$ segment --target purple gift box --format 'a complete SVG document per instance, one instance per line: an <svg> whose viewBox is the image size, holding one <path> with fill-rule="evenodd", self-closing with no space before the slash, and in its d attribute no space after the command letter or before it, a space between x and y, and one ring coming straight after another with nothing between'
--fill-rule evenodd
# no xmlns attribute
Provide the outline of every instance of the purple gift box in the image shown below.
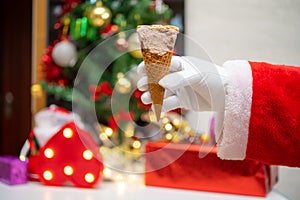
<svg viewBox="0 0 300 200"><path fill-rule="evenodd" d="M12 156L0 156L0 181L6 184L10 185L14 185L27 183L28 177L28 172L27 168L28 164L28 161L21 161L18 157Z"/></svg>

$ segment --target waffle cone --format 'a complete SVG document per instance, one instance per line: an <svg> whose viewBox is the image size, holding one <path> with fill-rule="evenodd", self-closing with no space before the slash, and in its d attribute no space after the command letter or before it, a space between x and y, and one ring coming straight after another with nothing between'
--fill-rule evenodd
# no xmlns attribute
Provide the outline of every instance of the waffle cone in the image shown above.
<svg viewBox="0 0 300 200"><path fill-rule="evenodd" d="M157 120L159 120L161 113L165 90L158 83L165 75L169 73L169 69L175 43L179 28L174 26L168 25L142 25L137 27L137 30L141 44L141 47L148 79L148 84L151 96L153 103L155 115Z"/></svg>
<svg viewBox="0 0 300 200"><path fill-rule="evenodd" d="M165 89L158 84L158 83L164 76L168 74L171 60L172 58L172 54L174 54L170 51L164 54L160 55L156 53L152 53L148 50L146 49L142 49L143 59L144 57L145 66L148 78L148 83L149 89L153 103L155 115L157 120L161 119L160 118L162 107L164 96Z"/></svg>

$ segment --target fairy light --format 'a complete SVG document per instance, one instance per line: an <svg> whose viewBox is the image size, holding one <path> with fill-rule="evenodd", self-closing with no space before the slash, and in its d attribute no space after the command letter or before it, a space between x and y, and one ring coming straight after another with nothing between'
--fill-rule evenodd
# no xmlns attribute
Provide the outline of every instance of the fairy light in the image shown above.
<svg viewBox="0 0 300 200"><path fill-rule="evenodd" d="M130 137L134 136L134 131L130 129L128 131L127 129L125 133L125 137L131 138Z"/></svg>
<svg viewBox="0 0 300 200"><path fill-rule="evenodd" d="M111 177L112 176L112 172L111 169L107 168L104 168L103 173L104 177Z"/></svg>
<svg viewBox="0 0 300 200"><path fill-rule="evenodd" d="M166 117L164 117L163 119L162 117L162 122L163 124L167 124L169 121L170 120Z"/></svg>
<svg viewBox="0 0 300 200"><path fill-rule="evenodd" d="M43 178L48 181L52 180L53 178L53 173L49 170L47 170L43 172Z"/></svg>
<svg viewBox="0 0 300 200"><path fill-rule="evenodd" d="M106 130L104 131L106 135L110 137L111 135L112 137L113 131L110 127L108 127L104 129Z"/></svg>
<svg viewBox="0 0 300 200"><path fill-rule="evenodd" d="M202 142L206 142L210 139L210 135L207 133L203 133L203 135L202 133L200 137Z"/></svg>
<svg viewBox="0 0 300 200"><path fill-rule="evenodd" d="M172 142L177 143L181 141L181 135L176 131L174 132L173 133Z"/></svg>
<svg viewBox="0 0 300 200"><path fill-rule="evenodd" d="M167 140L171 140L173 137L174 136L170 133L167 133L165 136L165 137Z"/></svg>
<svg viewBox="0 0 300 200"><path fill-rule="evenodd" d="M19 159L24 162L25 160L26 162L26 157L23 155L21 155L20 154Z"/></svg>
<svg viewBox="0 0 300 200"><path fill-rule="evenodd" d="M117 74L117 78L120 79L124 77L124 74L120 72L118 73Z"/></svg>
<svg viewBox="0 0 300 200"><path fill-rule="evenodd" d="M63 131L63 135L64 137L69 139L70 138L73 136L73 130L70 128L65 128Z"/></svg>
<svg viewBox="0 0 300 200"><path fill-rule="evenodd" d="M103 141L107 140L108 138L106 134L104 133L100 133L99 136L99 138Z"/></svg>
<svg viewBox="0 0 300 200"><path fill-rule="evenodd" d="M64 174L68 176L70 176L74 173L74 169L70 166L68 165L64 167Z"/></svg>
<svg viewBox="0 0 300 200"><path fill-rule="evenodd" d="M134 147L132 148L139 149L141 146L141 142L137 140L135 140L132 145Z"/></svg>
<svg viewBox="0 0 300 200"><path fill-rule="evenodd" d="M132 124L128 124L126 127L125 132L124 130L125 137L128 137L129 138L134 136L134 126Z"/></svg>
<svg viewBox="0 0 300 200"><path fill-rule="evenodd" d="M178 128L180 127L180 123L181 124L179 119L177 118L175 118L172 122L175 127Z"/></svg>
<svg viewBox="0 0 300 200"><path fill-rule="evenodd" d="M122 174L118 173L119 174L115 175L115 180L118 181L123 181L124 180L124 176Z"/></svg>
<svg viewBox="0 0 300 200"><path fill-rule="evenodd" d="M88 150L85 150L83 153L83 158L86 160L91 160L93 158L93 154L92 151Z"/></svg>
<svg viewBox="0 0 300 200"><path fill-rule="evenodd" d="M52 148L46 148L44 152L44 155L45 157L50 159L54 157L54 152Z"/></svg>
<svg viewBox="0 0 300 200"><path fill-rule="evenodd" d="M165 130L167 131L171 131L173 127L170 123L167 123L165 126Z"/></svg>
<svg viewBox="0 0 300 200"><path fill-rule="evenodd" d="M187 126L184 128L184 132L188 132L187 133L192 131L191 127Z"/></svg>
<svg viewBox="0 0 300 200"><path fill-rule="evenodd" d="M156 122L156 117L154 113L155 112L149 112L149 118L151 122Z"/></svg>
<svg viewBox="0 0 300 200"><path fill-rule="evenodd" d="M95 180L95 176L91 173L86 173L84 177L85 181L89 183L91 183Z"/></svg>
<svg viewBox="0 0 300 200"><path fill-rule="evenodd" d="M38 97L42 96L42 86L39 84L33 84L31 87L31 95L34 97Z"/></svg>

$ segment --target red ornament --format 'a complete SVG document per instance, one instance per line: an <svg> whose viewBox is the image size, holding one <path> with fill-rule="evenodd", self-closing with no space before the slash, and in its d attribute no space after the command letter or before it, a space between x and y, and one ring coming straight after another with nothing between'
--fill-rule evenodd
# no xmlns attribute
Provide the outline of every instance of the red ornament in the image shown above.
<svg viewBox="0 0 300 200"><path fill-rule="evenodd" d="M94 85L90 86L89 91L90 89L91 96L92 97L90 97L92 101L95 101L100 99L100 95L103 94L107 96L111 96L113 92L113 90L110 85L109 82L105 81L103 82L97 86Z"/></svg>
<svg viewBox="0 0 300 200"><path fill-rule="evenodd" d="M62 71L60 67L52 62L53 63L45 65L45 79L49 82L57 82L57 80L61 79L62 75Z"/></svg>
<svg viewBox="0 0 300 200"><path fill-rule="evenodd" d="M116 25L112 24L108 24L105 28L105 29L100 32L100 35L104 38L106 38L118 32L119 31L119 27Z"/></svg>
<svg viewBox="0 0 300 200"><path fill-rule="evenodd" d="M118 127L118 123L120 122L124 122L129 121L133 119L134 119L134 115L133 112L127 112L123 110L120 110L117 114L109 118L108 123L110 128L113 128L111 129L116 130Z"/></svg>
<svg viewBox="0 0 300 200"><path fill-rule="evenodd" d="M36 163L38 164L37 171L40 181L47 185L63 186L66 182L70 182L77 187L90 188L95 187L101 178L100 174L103 169L103 165L101 156L99 152L99 146L94 141L92 137L85 131L76 126L74 122L70 122L64 126L52 137L48 141L40 150Z"/></svg>

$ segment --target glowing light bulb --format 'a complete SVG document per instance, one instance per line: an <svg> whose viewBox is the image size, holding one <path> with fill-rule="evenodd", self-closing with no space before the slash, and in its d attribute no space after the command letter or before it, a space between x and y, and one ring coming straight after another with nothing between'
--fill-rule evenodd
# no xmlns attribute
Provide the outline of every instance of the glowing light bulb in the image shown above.
<svg viewBox="0 0 300 200"><path fill-rule="evenodd" d="M71 138L73 135L73 130L70 128L65 128L63 131L63 136L66 138Z"/></svg>
<svg viewBox="0 0 300 200"><path fill-rule="evenodd" d="M31 86L31 95L34 97L40 97L44 94L42 94L42 90L43 90L41 85L39 84L35 84Z"/></svg>
<svg viewBox="0 0 300 200"><path fill-rule="evenodd" d="M184 128L184 132L188 132L192 131L191 127L188 127L188 126Z"/></svg>
<svg viewBox="0 0 300 200"><path fill-rule="evenodd" d="M105 133L101 133L100 132L99 137L102 141L106 141L108 138L106 134Z"/></svg>
<svg viewBox="0 0 300 200"><path fill-rule="evenodd" d="M85 181L89 183L91 183L95 180L95 176L91 173L86 173L84 177Z"/></svg>
<svg viewBox="0 0 300 200"><path fill-rule="evenodd" d="M111 177L112 175L112 171L108 168L104 168L103 173L104 176L107 177Z"/></svg>
<svg viewBox="0 0 300 200"><path fill-rule="evenodd" d="M53 173L49 170L47 170L43 172L43 177L44 179L49 181L53 179Z"/></svg>
<svg viewBox="0 0 300 200"><path fill-rule="evenodd" d="M169 123L168 122L165 126L165 130L168 131L172 130L173 126Z"/></svg>
<svg viewBox="0 0 300 200"><path fill-rule="evenodd" d="M120 79L124 77L124 74L120 72L118 73L117 74L117 78Z"/></svg>
<svg viewBox="0 0 300 200"><path fill-rule="evenodd" d="M172 122L175 127L178 128L179 128L181 123L179 119L177 118L175 118Z"/></svg>
<svg viewBox="0 0 300 200"><path fill-rule="evenodd" d="M201 137L202 142L208 142L210 138L210 135L207 133L203 133L205 134L201 134L200 139Z"/></svg>
<svg viewBox="0 0 300 200"><path fill-rule="evenodd" d="M129 138L134 136L134 130L126 130L125 134L126 135L124 136Z"/></svg>
<svg viewBox="0 0 300 200"><path fill-rule="evenodd" d="M162 123L165 124L169 122L169 119L165 117L166 118L162 118Z"/></svg>
<svg viewBox="0 0 300 200"><path fill-rule="evenodd" d="M25 160L26 162L26 157L23 155L21 155L20 154L19 159L24 162Z"/></svg>
<svg viewBox="0 0 300 200"><path fill-rule="evenodd" d="M91 160L93 158L93 154L92 151L88 150L85 150L83 153L83 158L86 160Z"/></svg>
<svg viewBox="0 0 300 200"><path fill-rule="evenodd" d="M155 122L156 121L156 117L154 113L155 112L149 112L149 118L151 122Z"/></svg>
<svg viewBox="0 0 300 200"><path fill-rule="evenodd" d="M104 132L106 132L104 133L108 136L112 136L113 132L113 130L111 128L107 127Z"/></svg>
<svg viewBox="0 0 300 200"><path fill-rule="evenodd" d="M167 133L165 136L165 137L167 140L171 140L173 137L174 136L170 133Z"/></svg>
<svg viewBox="0 0 300 200"><path fill-rule="evenodd" d="M135 140L132 145L133 147L133 148L137 149L141 147L141 142L137 140Z"/></svg>
<svg viewBox="0 0 300 200"><path fill-rule="evenodd" d="M64 167L64 174L68 176L70 176L74 173L74 169L70 166L68 165Z"/></svg>
<svg viewBox="0 0 300 200"><path fill-rule="evenodd" d="M125 137L131 138L130 137L134 136L134 130L135 126L134 128L133 124L129 123L126 127L124 131Z"/></svg>
<svg viewBox="0 0 300 200"><path fill-rule="evenodd" d="M44 152L44 156L47 158L49 158L49 159L54 157L54 153L53 149L49 148L46 148Z"/></svg>

